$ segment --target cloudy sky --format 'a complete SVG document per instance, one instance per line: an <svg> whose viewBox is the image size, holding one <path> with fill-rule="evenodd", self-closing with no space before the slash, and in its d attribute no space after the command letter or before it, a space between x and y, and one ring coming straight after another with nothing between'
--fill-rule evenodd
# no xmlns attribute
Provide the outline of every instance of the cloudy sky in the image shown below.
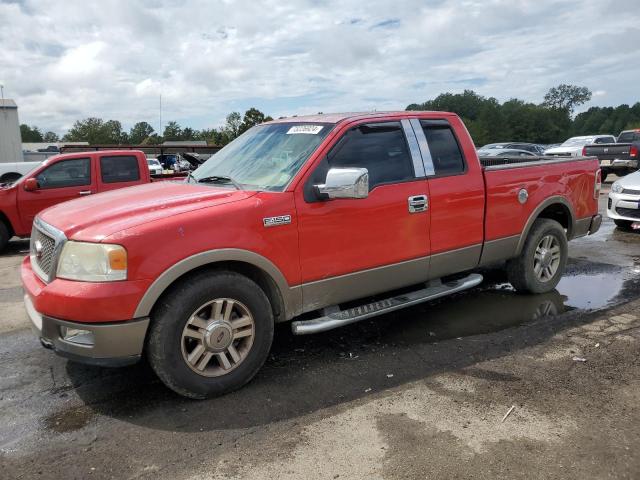
<svg viewBox="0 0 640 480"><path fill-rule="evenodd" d="M469 89L503 100L516 97L539 103L549 87L565 82L587 86L595 93L590 105L614 105L640 101L640 10L637 0L408 0L404 1L294 0L243 1L221 0L79 0L0 0L0 79L6 96L18 102L21 122L62 133L77 119L92 116L121 120L126 128L138 120L148 121L157 129L160 92L163 100L163 124L172 119L195 128L220 126L228 112L256 107L273 116L335 111L404 109L407 104L427 100L443 92Z"/></svg>

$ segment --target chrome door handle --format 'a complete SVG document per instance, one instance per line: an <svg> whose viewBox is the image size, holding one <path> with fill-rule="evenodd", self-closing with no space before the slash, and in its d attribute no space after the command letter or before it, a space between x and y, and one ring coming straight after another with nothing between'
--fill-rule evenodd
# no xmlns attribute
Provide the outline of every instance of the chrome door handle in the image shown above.
<svg viewBox="0 0 640 480"><path fill-rule="evenodd" d="M84 196L92 194L92 191L88 190L84 190L86 191L80 191L79 194L80 196Z"/></svg>
<svg viewBox="0 0 640 480"><path fill-rule="evenodd" d="M408 209L410 213L417 213L425 211L428 209L428 199L427 195L424 194L408 197Z"/></svg>

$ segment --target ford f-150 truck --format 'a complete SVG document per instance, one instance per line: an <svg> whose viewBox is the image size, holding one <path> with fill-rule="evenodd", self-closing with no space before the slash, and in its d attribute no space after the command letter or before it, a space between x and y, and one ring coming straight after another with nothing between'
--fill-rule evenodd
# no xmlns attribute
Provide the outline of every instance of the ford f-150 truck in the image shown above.
<svg viewBox="0 0 640 480"><path fill-rule="evenodd" d="M163 182L91 196L51 208L37 215L31 239L31 251L21 268L26 310L43 345L75 361L110 366L133 364L144 354L161 380L172 390L191 398L205 398L239 388L254 376L268 356L276 323L292 320L294 334L307 334L327 330L479 285L483 277L471 270L505 260L509 280L518 291L536 293L554 290L567 262L567 240L598 231L601 220L598 210L600 176L597 159L494 158L481 161L462 121L455 114L440 112L390 112L382 113L316 115L276 120L254 127L222 149L181 183Z"/></svg>
<svg viewBox="0 0 640 480"><path fill-rule="evenodd" d="M615 143L610 143L587 145L583 148L582 156L594 156L599 159L602 172L603 182L609 173L614 173L619 176L625 176L639 169L640 151L640 129L621 131Z"/></svg>
<svg viewBox="0 0 640 480"><path fill-rule="evenodd" d="M27 237L31 234L33 220L37 213L46 208L65 201L97 193L151 182L146 156L141 151L121 150L111 150L96 152L82 152L52 156L37 166L31 172L12 183L0 186L0 251L6 247L7 243L12 236Z"/></svg>

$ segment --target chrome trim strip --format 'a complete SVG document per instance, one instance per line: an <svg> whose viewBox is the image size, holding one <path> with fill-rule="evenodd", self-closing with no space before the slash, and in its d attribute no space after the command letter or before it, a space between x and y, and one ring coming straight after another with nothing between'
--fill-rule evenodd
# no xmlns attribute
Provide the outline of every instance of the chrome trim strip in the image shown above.
<svg viewBox="0 0 640 480"><path fill-rule="evenodd" d="M402 119L401 122L408 144L414 168L416 178L420 178L425 177L425 170L419 146L413 129L411 126L409 119Z"/></svg>
<svg viewBox="0 0 640 480"><path fill-rule="evenodd" d="M471 274L465 278L448 284L442 284L425 288L396 297L392 297L375 303L374 308L368 308L372 304L367 304L353 310L364 311L360 314L340 319L340 311L316 319L292 322L292 332L297 335L311 334L325 331L350 324L373 317L452 294L464 290L474 287L482 282L483 278L480 274ZM377 304L383 304L381 308L377 308Z"/></svg>
<svg viewBox="0 0 640 480"><path fill-rule="evenodd" d="M427 176L431 176L435 175L435 171L431 153L430 154L430 149L419 119L413 117L410 122L417 140L418 144L421 154L425 172Z"/></svg>
<svg viewBox="0 0 640 480"><path fill-rule="evenodd" d="M34 254L35 250L34 244L35 238L33 234L31 235L30 242L30 259L33 270L40 279L46 283L51 282L55 277L57 271L57 267L61 251L67 239L64 233L60 230L36 217L33 223L32 234L34 229L38 230L42 233L54 239L54 250L52 254L52 260L49 272L44 272L39 266Z"/></svg>

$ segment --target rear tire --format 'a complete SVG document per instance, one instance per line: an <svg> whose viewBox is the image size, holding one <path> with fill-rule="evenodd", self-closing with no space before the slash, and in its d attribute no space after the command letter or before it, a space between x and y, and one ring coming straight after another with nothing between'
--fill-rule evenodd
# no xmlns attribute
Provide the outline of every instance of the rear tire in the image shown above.
<svg viewBox="0 0 640 480"><path fill-rule="evenodd" d="M615 219L614 218L614 222L617 227L623 230L630 230L633 222L627 220Z"/></svg>
<svg viewBox="0 0 640 480"><path fill-rule="evenodd" d="M0 220L0 252L4 250L6 247L11 237L9 230L7 226L4 222Z"/></svg>
<svg viewBox="0 0 640 480"><path fill-rule="evenodd" d="M601 170L601 182L603 183L605 182L607 177L609 173L609 172L605 170Z"/></svg>
<svg viewBox="0 0 640 480"><path fill-rule="evenodd" d="M528 235L520 255L507 263L507 272L509 281L517 291L537 294L554 290L562 276L566 265L568 254L568 245L566 235L562 226L554 220L542 218L535 221Z"/></svg>
<svg viewBox="0 0 640 480"><path fill-rule="evenodd" d="M262 366L267 358L273 338L274 322L271 306L267 297L261 288L249 278L231 271L204 271L186 279L165 295L153 312L147 342L147 353L150 365L164 384L177 393L189 398L202 399L225 394L241 387L251 380Z"/></svg>

